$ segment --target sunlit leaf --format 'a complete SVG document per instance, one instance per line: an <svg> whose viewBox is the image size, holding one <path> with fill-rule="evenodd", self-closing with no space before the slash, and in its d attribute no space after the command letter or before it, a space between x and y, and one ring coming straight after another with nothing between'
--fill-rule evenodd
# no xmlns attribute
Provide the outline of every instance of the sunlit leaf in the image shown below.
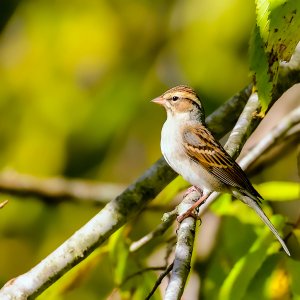
<svg viewBox="0 0 300 300"><path fill-rule="evenodd" d="M300 2L297 0L256 0L256 10L257 16L256 25L251 37L250 48L250 66L253 73L255 86L258 91L259 98L264 112L267 108L270 102L273 88L277 81L279 62L282 60L289 60L296 46L300 39Z"/></svg>
<svg viewBox="0 0 300 300"><path fill-rule="evenodd" d="M267 182L257 185L257 188L259 192L266 200L275 201L288 201L299 200L300 198L300 186L299 182L281 182L273 181L271 182Z"/></svg>
<svg viewBox="0 0 300 300"><path fill-rule="evenodd" d="M262 224L260 219L255 212L255 211L241 201L237 199L233 200L232 199L231 195L227 194L223 194L210 206L211 210L215 213L219 215L226 215L233 216L240 220L242 222L246 224ZM267 205L263 206L263 209L269 216L270 210Z"/></svg>
<svg viewBox="0 0 300 300"><path fill-rule="evenodd" d="M125 277L128 260L129 250L128 246L125 242L124 229L119 229L110 239L108 249L109 247L109 251L111 259L111 260L114 266L114 274L115 284L120 285L123 281Z"/></svg>
<svg viewBox="0 0 300 300"><path fill-rule="evenodd" d="M251 300L255 299L264 300L268 300L270 299L267 294L266 290L268 289L269 284L270 274L275 271L278 267L279 262L282 261L282 256L274 254L267 257L251 281L247 289L247 291L244 295L243 300Z"/></svg>
<svg viewBox="0 0 300 300"><path fill-rule="evenodd" d="M297 0L276 0L270 1L269 29L268 43L266 49L268 53L275 53L280 60L289 61L291 57L294 52L296 46L300 39L300 2Z"/></svg>
<svg viewBox="0 0 300 300"><path fill-rule="evenodd" d="M287 263L287 268L290 273L291 279L290 277L291 285L292 299L295 300L300 300L300 262L298 261L289 260Z"/></svg>
<svg viewBox="0 0 300 300"><path fill-rule="evenodd" d="M280 268L280 266L274 270L268 280L266 288L266 293L269 299L289 299L290 295L290 291L289 287L290 283L290 279L286 269L281 266Z"/></svg>
<svg viewBox="0 0 300 300"><path fill-rule="evenodd" d="M260 34L258 26L256 26L252 33L250 41L249 53L250 59L250 67L253 73L255 87L258 91L259 99L262 105L264 112L267 108L267 106L271 98L273 83L273 73L269 74L268 72L269 66L268 58L266 54L263 46L264 42ZM276 62L276 66L278 66L278 62Z"/></svg>

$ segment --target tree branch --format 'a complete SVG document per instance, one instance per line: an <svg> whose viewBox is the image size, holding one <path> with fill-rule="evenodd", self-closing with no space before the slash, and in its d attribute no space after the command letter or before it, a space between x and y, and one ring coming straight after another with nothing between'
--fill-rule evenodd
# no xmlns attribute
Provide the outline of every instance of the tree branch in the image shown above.
<svg viewBox="0 0 300 300"><path fill-rule="evenodd" d="M144 208L147 203L152 199L172 180L176 177L175 172L167 165L165 161L161 158L134 183L128 187L125 191L105 206L98 214L53 252L41 262L26 273L8 282L0 291L0 299L26 299L30 297L35 297L52 284L66 272L85 258L97 247L104 242L107 238ZM212 129L216 119L222 119L221 126L216 126L214 130L215 135L219 137L226 133L230 128L228 120L235 120L240 112L239 107L235 108L231 103L235 100L230 100L225 105L214 114L207 119L208 126ZM249 86L241 94L245 94L249 93ZM246 99L240 98L241 103ZM292 85L287 84L286 89ZM299 76L299 71L295 76Z"/></svg>
<svg viewBox="0 0 300 300"><path fill-rule="evenodd" d="M184 289L185 284L191 267L191 260L196 228L196 220L192 217L188 217L181 222L179 227L177 231L177 242L175 252L175 257L170 279L164 298L166 300L170 300L181 299ZM193 191L185 197L178 207L178 211L179 215L185 213L199 198L199 192Z"/></svg>
<svg viewBox="0 0 300 300"><path fill-rule="evenodd" d="M262 154L269 150L278 140L287 134L289 130L295 126L295 125L300 123L300 107L294 110L289 114L282 119L280 123L271 130L268 135L263 138L246 156L240 159L239 163L242 168L247 168L254 163L257 158Z"/></svg>
<svg viewBox="0 0 300 300"><path fill-rule="evenodd" d="M227 142L224 147L227 152L235 159L239 154L248 138L261 121L263 119L260 117L258 117L261 107L258 97L257 93L253 93L249 98L249 99L235 126L234 127Z"/></svg>
<svg viewBox="0 0 300 300"><path fill-rule="evenodd" d="M55 178L48 178L44 179L24 174L20 174L14 171L7 171L0 173L0 192L21 196L37 197L47 199L51 199L51 201L60 201L65 198L76 200L87 200L107 203L107 200L110 200L114 198L124 190L124 186L115 184L90 182L85 180L69 180L57 177Z"/></svg>
<svg viewBox="0 0 300 300"><path fill-rule="evenodd" d="M298 147L300 139L300 134L299 130L294 132L290 132L290 131L280 138L274 146L266 151L247 168L247 173L250 177L258 173L263 169L271 165L276 161L282 156L286 156L292 151Z"/></svg>

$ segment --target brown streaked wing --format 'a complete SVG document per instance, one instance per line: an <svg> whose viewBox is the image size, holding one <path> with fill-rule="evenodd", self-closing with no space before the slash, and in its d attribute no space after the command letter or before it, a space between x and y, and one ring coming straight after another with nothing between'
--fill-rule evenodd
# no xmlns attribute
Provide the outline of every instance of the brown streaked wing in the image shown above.
<svg viewBox="0 0 300 300"><path fill-rule="evenodd" d="M219 143L215 139L209 131L202 125L198 125L196 126L187 126L183 132L183 145L189 157L200 164L208 171L216 177L223 183L236 188L247 195L252 195L254 199L258 201L262 198L252 185L244 172L240 167L230 156Z"/></svg>

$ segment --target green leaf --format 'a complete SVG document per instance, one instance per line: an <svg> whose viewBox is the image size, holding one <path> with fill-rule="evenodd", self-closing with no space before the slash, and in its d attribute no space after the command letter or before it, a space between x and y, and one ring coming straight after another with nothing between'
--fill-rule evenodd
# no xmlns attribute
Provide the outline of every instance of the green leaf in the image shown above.
<svg viewBox="0 0 300 300"><path fill-rule="evenodd" d="M272 201L290 201L299 200L300 198L300 186L298 182L286 182L270 181L272 182L267 182L260 184L256 186L259 192L266 199Z"/></svg>
<svg viewBox="0 0 300 300"><path fill-rule="evenodd" d="M210 209L216 214L222 216L226 215L227 216L232 216L236 218L241 222L245 224L256 224L262 226L263 224L260 219L257 215L255 211L241 201L237 199L232 201L232 196L229 194L223 194L211 205ZM266 204L263 209L269 216L271 213Z"/></svg>
<svg viewBox="0 0 300 300"><path fill-rule="evenodd" d="M115 282L117 285L121 285L125 277L126 273L127 266L128 260L129 250L128 246L125 242L124 232L124 228L120 228L109 240L109 245L108 247L111 260L114 266L114 278Z"/></svg>
<svg viewBox="0 0 300 300"><path fill-rule="evenodd" d="M287 262L287 268L290 275L292 279L291 281L291 285L292 299L296 300L300 300L300 271L299 273L300 267L300 263L299 261L289 260Z"/></svg>
<svg viewBox="0 0 300 300"><path fill-rule="evenodd" d="M290 0L286 1L282 0L272 0L270 5L269 28L269 32L267 48L267 52L275 54L280 60L284 60L286 61L290 60L296 46L300 39L300 1L296 0Z"/></svg>
<svg viewBox="0 0 300 300"><path fill-rule="evenodd" d="M271 100L272 91L277 81L279 65L280 60L284 60L288 61L293 53L296 46L300 39L300 1L296 0L256 0L256 25L250 41L250 66L254 79L254 83L262 106L263 112L265 112Z"/></svg>
<svg viewBox="0 0 300 300"><path fill-rule="evenodd" d="M263 232L250 249L248 253L237 262L225 280L220 290L219 299L225 300L229 300L233 299L237 300L242 299L252 279L260 268L267 257L272 253L278 250L278 243L273 243L271 247L269 246L272 240L274 239L272 234L267 227ZM276 218L272 218L272 221L278 229L280 227L279 224L283 225L283 219L278 216Z"/></svg>
<svg viewBox="0 0 300 300"><path fill-rule="evenodd" d="M255 88L257 90L260 102L261 103L263 112L266 111L269 101L270 103L272 92L273 86L272 82L271 73L268 72L269 67L268 56L265 52L264 46L264 41L261 35L258 27L256 26L253 31L250 41L249 55L250 57L250 68L252 72Z"/></svg>
<svg viewBox="0 0 300 300"><path fill-rule="evenodd" d="M282 260L282 257L278 255L269 255L262 265L251 281L243 298L243 300L251 300L255 299L264 300L276 299L276 297L271 298L268 292L270 289L270 277L275 273L278 266ZM278 299L282 299L279 296ZM280 288L280 285L277 286Z"/></svg>

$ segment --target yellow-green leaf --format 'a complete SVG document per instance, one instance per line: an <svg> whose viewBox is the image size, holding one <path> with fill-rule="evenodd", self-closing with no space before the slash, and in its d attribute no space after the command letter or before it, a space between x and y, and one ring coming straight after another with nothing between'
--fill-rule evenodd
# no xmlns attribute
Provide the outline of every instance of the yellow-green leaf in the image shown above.
<svg viewBox="0 0 300 300"><path fill-rule="evenodd" d="M254 85L257 90L262 107L263 112L267 109L271 99L273 89L277 81L279 65L280 60L288 61L293 53L296 46L300 39L300 1L296 0L256 0L256 25L250 41L250 67L253 75Z"/></svg>
<svg viewBox="0 0 300 300"><path fill-rule="evenodd" d="M300 186L299 182L286 182L270 181L272 182L267 182L257 185L257 188L259 192L266 200L275 201L288 201L299 200L300 198Z"/></svg>

